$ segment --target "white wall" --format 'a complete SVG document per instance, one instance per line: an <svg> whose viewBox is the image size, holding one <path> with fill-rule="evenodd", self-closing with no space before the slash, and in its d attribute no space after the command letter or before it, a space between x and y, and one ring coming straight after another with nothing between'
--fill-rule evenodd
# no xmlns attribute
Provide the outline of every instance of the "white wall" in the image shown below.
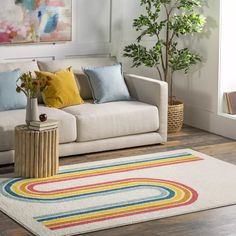
<svg viewBox="0 0 236 236"><path fill-rule="evenodd" d="M236 43L235 45L236 39L236 31L231 29L234 27L234 23L236 18L235 14L236 2L235 0L225 0L221 2L221 38L220 43L221 41L220 66L220 70L219 85L220 83L219 92L219 112L227 112L227 108L225 99L224 94L225 92L236 91L236 82L235 67Z"/></svg>
<svg viewBox="0 0 236 236"><path fill-rule="evenodd" d="M123 22L122 27L123 33L122 31L123 36L121 41L120 42L116 41L116 44L119 45L119 51L117 52L117 56L120 61L122 61L125 69L125 71L132 73L137 73L141 75L151 76L153 78L159 79L158 78L157 70L144 67L135 68L131 68L132 64L130 59L122 57L124 47L135 41L139 34L132 28L133 19L137 17L142 13L143 13L143 8L140 8L139 5L140 0L121 0L120 2L122 3L123 7ZM153 44L153 40L147 37L144 41L145 45Z"/></svg>
<svg viewBox="0 0 236 236"><path fill-rule="evenodd" d="M185 103L185 123L205 130L236 139L236 121L221 115L218 111L218 107L219 71L219 36L220 14L220 0L208 0L208 7L204 7L203 12L207 19L207 30L199 37L195 37L185 41L184 44L188 45L199 52L204 57L204 63L194 68L190 74L187 77L180 73L175 76L174 94L178 97L177 98ZM140 9L138 6L139 0L130 0L122 2L125 6L124 10L123 31L124 36L122 42L120 42L120 57L124 46L134 41L137 35L132 28L132 19L140 14ZM157 72L155 70L146 68L130 69L130 60L121 57L121 59L124 63L127 71L153 77L154 78L158 78ZM235 8L228 4L232 11L232 15ZM145 42L147 44L152 43L150 40ZM230 65L231 71L235 68ZM232 28L235 25L231 25Z"/></svg>

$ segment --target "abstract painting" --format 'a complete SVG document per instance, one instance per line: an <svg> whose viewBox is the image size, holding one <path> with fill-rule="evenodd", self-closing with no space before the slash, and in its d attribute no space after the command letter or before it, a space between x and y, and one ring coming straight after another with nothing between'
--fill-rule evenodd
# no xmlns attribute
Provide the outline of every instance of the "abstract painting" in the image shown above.
<svg viewBox="0 0 236 236"><path fill-rule="evenodd" d="M8 0L6 1L1 1L0 16L0 44L8 44L31 43L48 43L64 41L70 41L72 37L72 0Z"/></svg>

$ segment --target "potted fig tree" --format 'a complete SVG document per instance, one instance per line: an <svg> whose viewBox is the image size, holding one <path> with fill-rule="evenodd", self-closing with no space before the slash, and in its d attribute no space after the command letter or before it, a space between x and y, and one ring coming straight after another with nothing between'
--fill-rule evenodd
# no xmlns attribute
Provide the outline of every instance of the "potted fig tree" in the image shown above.
<svg viewBox="0 0 236 236"><path fill-rule="evenodd" d="M186 74L188 73L191 66L196 64L201 61L200 55L187 47L183 47L180 40L187 36L192 36L196 33L200 33L203 29L206 21L204 16L198 13L198 10L202 7L201 0L140 0L140 5L145 8L145 13L141 15L133 21L133 26L140 34L135 42L125 47L123 56L132 58L133 67L138 67L142 65L149 67L153 67L157 69L159 79L168 83L169 87L168 129L168 132L176 132L181 130L183 123L183 116L184 104L181 102L176 100L173 94L173 81L175 72L182 71ZM154 45L148 47L143 44L143 38L151 37L154 41Z"/></svg>

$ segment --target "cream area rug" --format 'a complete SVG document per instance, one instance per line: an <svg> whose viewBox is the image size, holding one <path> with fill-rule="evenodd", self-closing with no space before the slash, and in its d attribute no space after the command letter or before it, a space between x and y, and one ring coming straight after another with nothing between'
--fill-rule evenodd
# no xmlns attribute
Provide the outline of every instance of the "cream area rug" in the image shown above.
<svg viewBox="0 0 236 236"><path fill-rule="evenodd" d="M0 180L0 209L9 216L36 235L43 236L55 236L76 235L84 233L167 217L228 205L236 204L236 166L221 161L214 158L189 149L175 151L94 162L62 167L58 176L42 179L26 179L2 176Z"/></svg>

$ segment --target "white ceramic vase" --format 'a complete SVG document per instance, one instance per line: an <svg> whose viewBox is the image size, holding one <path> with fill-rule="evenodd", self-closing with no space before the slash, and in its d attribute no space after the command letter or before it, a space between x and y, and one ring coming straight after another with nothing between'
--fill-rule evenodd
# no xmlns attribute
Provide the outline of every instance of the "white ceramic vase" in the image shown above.
<svg viewBox="0 0 236 236"><path fill-rule="evenodd" d="M37 98L27 98L26 115L26 124L29 125L31 121L39 121L39 117L38 104Z"/></svg>

